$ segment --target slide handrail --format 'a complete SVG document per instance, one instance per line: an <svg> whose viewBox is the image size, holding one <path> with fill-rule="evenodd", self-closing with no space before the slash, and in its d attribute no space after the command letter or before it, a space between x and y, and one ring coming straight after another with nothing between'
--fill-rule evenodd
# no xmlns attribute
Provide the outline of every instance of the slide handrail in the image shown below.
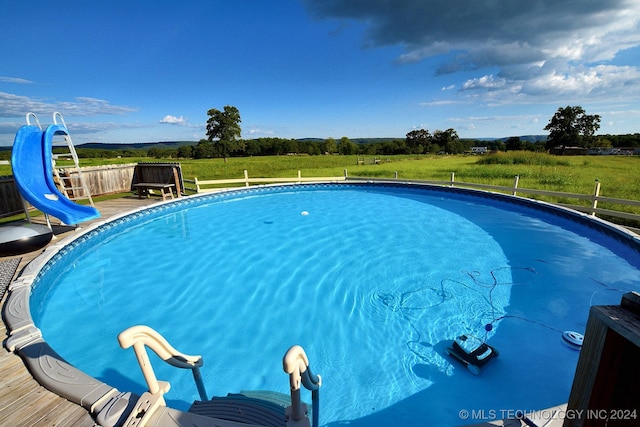
<svg viewBox="0 0 640 427"><path fill-rule="evenodd" d="M283 368L285 372L289 374L291 398L292 406L286 409L294 423L302 420L305 416L305 408L301 401L300 394L300 386L303 386L312 392L312 426L317 427L319 424L319 389L323 383L320 375L314 375L310 370L308 358L303 348L297 345L290 347L283 358Z"/></svg>
<svg viewBox="0 0 640 427"><path fill-rule="evenodd" d="M135 325L121 332L118 336L118 340L121 348L126 349L133 346L137 359L142 371L150 393L155 395L164 393L169 390L169 384L164 382L159 382L156 377L150 362L145 346L150 348L153 351L164 361L172 366L184 369L191 369L201 400L205 401L208 400L199 368L204 365L201 355L188 355L180 352L173 347L163 336L153 329L145 325Z"/></svg>
<svg viewBox="0 0 640 427"><path fill-rule="evenodd" d="M30 117L33 117L35 121L37 127L41 130L42 130L42 127L39 121L39 120L38 116L34 113L32 112L28 112L26 115L26 122L28 126L32 126L31 124Z"/></svg>
<svg viewBox="0 0 640 427"><path fill-rule="evenodd" d="M61 125L66 129L67 127L63 117L61 113L59 112L54 112L53 115L53 123L57 125ZM60 124L57 119L59 116L60 122Z"/></svg>

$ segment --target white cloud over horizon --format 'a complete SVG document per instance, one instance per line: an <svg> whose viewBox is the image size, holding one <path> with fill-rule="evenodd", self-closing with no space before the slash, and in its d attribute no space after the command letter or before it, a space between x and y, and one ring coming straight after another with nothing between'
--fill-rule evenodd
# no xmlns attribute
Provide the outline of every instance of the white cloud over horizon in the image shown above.
<svg viewBox="0 0 640 427"><path fill-rule="evenodd" d="M0 76L0 82L6 83L21 84L32 84L35 83L31 81L26 79L20 78L10 77L4 76Z"/></svg>
<svg viewBox="0 0 640 427"><path fill-rule="evenodd" d="M51 102L45 99L40 99L22 95L18 95L5 92L0 92L0 117L5 118L11 118L22 117L28 112L34 112L39 115L42 114L50 115L55 112L59 112L64 115L70 115L77 116L116 115L136 112L136 108L112 105L109 101L105 100L88 97L77 97L72 101L55 101Z"/></svg>
<svg viewBox="0 0 640 427"><path fill-rule="evenodd" d="M363 23L366 28L363 43L366 47L400 46L403 52L397 57L397 62L406 64L421 61L426 58L436 58L438 65L434 71L436 76L461 72L481 72L478 76L460 83L458 91L483 90L490 94L486 101L501 103L530 101L541 102L540 96L559 93L578 101L608 91L608 96L615 95L625 98L637 97L640 93L640 71L636 66L604 64L615 59L617 54L625 50L640 47L640 0L584 0L577 6L574 2L551 0L533 0L526 2L492 2L473 0L460 0L453 8L449 2L405 0L355 0L347 3L337 0L304 0L309 10L316 18L337 20L342 25L351 20ZM499 71L482 74L481 70L492 68Z"/></svg>
<svg viewBox="0 0 640 427"><path fill-rule="evenodd" d="M179 125L185 125L187 121L188 120L182 117L184 116L176 117L178 116L166 115L160 121L160 123L166 124Z"/></svg>

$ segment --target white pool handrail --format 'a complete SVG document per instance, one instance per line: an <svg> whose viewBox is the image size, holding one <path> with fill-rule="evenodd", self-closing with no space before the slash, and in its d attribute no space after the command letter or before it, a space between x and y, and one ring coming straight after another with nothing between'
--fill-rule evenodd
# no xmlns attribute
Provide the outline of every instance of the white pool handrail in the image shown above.
<svg viewBox="0 0 640 427"><path fill-rule="evenodd" d="M301 401L300 392L301 385L312 391L312 401L313 409L312 414L314 427L318 427L319 397L318 391L321 386L322 382L320 375L313 375L309 368L309 362L306 354L303 348L298 345L294 345L288 350L283 358L283 368L285 372L289 374L291 398L291 406L286 409L286 413L288 417L287 426L299 426L308 425L308 418L306 418L306 405Z"/></svg>
<svg viewBox="0 0 640 427"><path fill-rule="evenodd" d="M165 362L175 367L186 369L191 369L193 374L200 397L203 401L208 400L202 379L199 368L204 364L201 355L187 355L180 352L170 345L166 339L150 327L143 325L137 325L122 331L118 336L119 345L124 349L133 346L135 354L142 371L150 393L153 395L162 395L170 389L170 383L163 381L158 381L151 365L145 346L149 347L152 350Z"/></svg>

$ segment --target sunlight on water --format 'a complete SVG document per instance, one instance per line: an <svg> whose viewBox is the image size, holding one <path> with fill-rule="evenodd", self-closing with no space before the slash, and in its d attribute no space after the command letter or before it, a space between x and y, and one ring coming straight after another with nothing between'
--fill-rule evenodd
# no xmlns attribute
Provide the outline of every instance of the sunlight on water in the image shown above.
<svg viewBox="0 0 640 427"><path fill-rule="evenodd" d="M584 331L589 301L619 301L622 291L638 288L638 271L602 247L539 219L529 221L521 214L478 203L469 198L446 199L414 191L388 190L347 189L278 190L209 199L115 227L102 245L84 244L71 252L73 260L58 261L39 282L32 298L33 317L49 343L72 364L122 390L144 391L144 382L132 351L118 348L117 333L135 324L147 324L160 332L181 351L204 356L203 374L209 395L264 389L288 393L288 381L280 362L288 346L300 343L308 353L312 368L323 376L321 423L359 420L365 425L384 425L394 419L404 419L404 425L454 425L466 422L458 417L460 409L540 408L566 402L578 353L561 346L559 335L565 329ZM448 343L460 334L473 334L499 347L501 356L477 378L443 353ZM167 399L174 407L186 408L198 396L189 374L152 360L159 378L172 382ZM509 374L529 381L526 390L507 389ZM535 383L546 388L551 377L557 384L540 398ZM561 365L547 376L546 362L551 357ZM602 264L596 269L591 261L595 255ZM484 327L489 323L495 327L488 334Z"/></svg>

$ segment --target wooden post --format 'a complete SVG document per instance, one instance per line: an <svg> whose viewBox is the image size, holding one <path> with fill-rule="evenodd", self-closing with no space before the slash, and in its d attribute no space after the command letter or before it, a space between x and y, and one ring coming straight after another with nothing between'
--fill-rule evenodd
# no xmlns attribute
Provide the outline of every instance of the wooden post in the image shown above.
<svg viewBox="0 0 640 427"><path fill-rule="evenodd" d="M564 421L563 427L593 427L605 425L608 421L617 426L640 426L640 399L640 367L637 362L640 358L640 294L633 292L624 295L619 306L595 306L591 307L584 337L584 343L581 350L572 387L567 406L567 416Z"/></svg>
<svg viewBox="0 0 640 427"><path fill-rule="evenodd" d="M515 196L517 195L517 191L516 191L518 187L519 179L519 175L516 175L514 179L514 182L512 195Z"/></svg>
<svg viewBox="0 0 640 427"><path fill-rule="evenodd" d="M600 189L600 183L596 178L595 185L594 194L592 204L592 209L596 209L597 208L598 200ZM596 216L596 215L595 211L592 211L591 214L592 216Z"/></svg>
<svg viewBox="0 0 640 427"><path fill-rule="evenodd" d="M244 172L245 186L245 187L249 187L248 172L245 168Z"/></svg>
<svg viewBox="0 0 640 427"><path fill-rule="evenodd" d="M451 174L450 185L450 187L454 187L455 175L455 174L453 171Z"/></svg>
<svg viewBox="0 0 640 427"><path fill-rule="evenodd" d="M172 169L173 169L173 174L174 182L176 187L177 197L181 197L182 189L180 183L179 175L178 172L178 168L174 166Z"/></svg>
<svg viewBox="0 0 640 427"><path fill-rule="evenodd" d="M348 175L347 170L348 169L344 169L344 176L346 179Z"/></svg>
<svg viewBox="0 0 640 427"><path fill-rule="evenodd" d="M398 173L396 170L394 173L394 179L396 179L397 181L398 177Z"/></svg>
<svg viewBox="0 0 640 427"><path fill-rule="evenodd" d="M301 172L302 171L298 170L298 183L301 183Z"/></svg>

